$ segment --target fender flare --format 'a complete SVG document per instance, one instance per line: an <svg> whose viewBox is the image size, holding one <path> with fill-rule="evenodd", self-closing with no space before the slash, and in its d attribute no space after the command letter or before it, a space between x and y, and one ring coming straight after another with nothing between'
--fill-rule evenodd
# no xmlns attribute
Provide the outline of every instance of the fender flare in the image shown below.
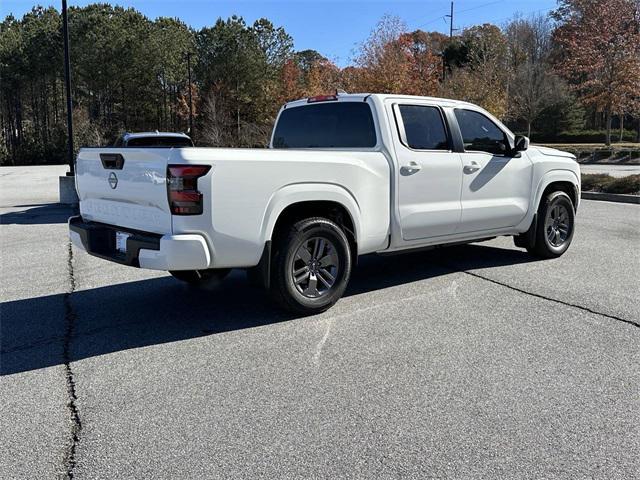
<svg viewBox="0 0 640 480"><path fill-rule="evenodd" d="M535 191L535 196L532 204L535 208L534 212L537 212L544 191L551 183L558 182L568 182L572 184L575 192L577 201L575 207L577 209L580 199L580 192L579 190L580 180L573 171L566 169L556 169L545 173L541 178Z"/></svg>
<svg viewBox="0 0 640 480"><path fill-rule="evenodd" d="M339 185L328 183L297 183L284 186L278 190L271 196L264 213L260 232L260 240L262 245L271 240L275 225L282 212L288 207L295 204L308 201L331 201L339 204L347 210L354 226L354 234L357 242L361 235L362 230L360 208L357 201L351 192Z"/></svg>

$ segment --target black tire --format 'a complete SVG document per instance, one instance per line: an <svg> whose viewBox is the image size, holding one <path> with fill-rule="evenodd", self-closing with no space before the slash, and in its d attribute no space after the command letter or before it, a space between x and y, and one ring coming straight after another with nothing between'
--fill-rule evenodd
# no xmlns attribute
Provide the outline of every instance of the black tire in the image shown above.
<svg viewBox="0 0 640 480"><path fill-rule="evenodd" d="M202 270L196 270L174 271L169 272L173 277L192 286L202 288L214 288L218 286L226 276L230 273L230 269L206 269Z"/></svg>
<svg viewBox="0 0 640 480"><path fill-rule="evenodd" d="M272 262L271 295L280 306L293 313L307 315L319 313L327 310L341 298L347 286L352 271L352 260L349 242L345 234L337 224L325 218L315 217L298 221L281 234L274 243L275 248Z"/></svg>
<svg viewBox="0 0 640 480"><path fill-rule="evenodd" d="M568 195L562 191L557 191L548 194L542 201L538 210L535 240L534 246L526 248L531 254L546 259L559 257L565 253L571 243L574 234L575 226L575 212L573 203Z"/></svg>

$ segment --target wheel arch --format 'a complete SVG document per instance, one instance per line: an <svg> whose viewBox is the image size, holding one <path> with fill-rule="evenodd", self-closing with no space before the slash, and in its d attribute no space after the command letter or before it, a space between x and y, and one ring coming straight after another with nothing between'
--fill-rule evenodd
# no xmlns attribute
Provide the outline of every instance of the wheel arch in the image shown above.
<svg viewBox="0 0 640 480"><path fill-rule="evenodd" d="M571 170L553 170L544 175L540 182L536 191L536 196L534 202L536 213L543 198L549 193L553 191L564 191L570 198L576 212L580 201L580 192L579 188L580 182L579 178Z"/></svg>
<svg viewBox="0 0 640 480"><path fill-rule="evenodd" d="M568 195L573 205L575 213L579 204L580 198L580 183L578 178L575 173L569 170L553 170L544 175L538 185L532 205L533 206L532 213L526 224L522 224L524 227L519 235L513 236L516 246L529 249L533 249L537 243L538 215L542 200L548 194L555 191L562 191Z"/></svg>
<svg viewBox="0 0 640 480"><path fill-rule="evenodd" d="M354 255L357 256L357 247L361 232L360 209L356 200L350 192L343 187L332 184L295 184L283 188L274 194L267 207L263 221L262 234L263 243L273 241L283 226L300 219L312 216L321 216L331 219L344 228L347 235L354 248Z"/></svg>

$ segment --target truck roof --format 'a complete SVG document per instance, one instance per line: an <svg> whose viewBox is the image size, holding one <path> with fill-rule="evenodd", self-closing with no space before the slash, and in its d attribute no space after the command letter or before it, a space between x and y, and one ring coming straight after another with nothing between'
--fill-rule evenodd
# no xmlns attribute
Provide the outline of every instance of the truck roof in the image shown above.
<svg viewBox="0 0 640 480"><path fill-rule="evenodd" d="M436 97L422 96L391 94L381 94L359 93L348 94L342 93L337 93L338 100L363 100L368 97L375 97L382 101L388 98L412 100L426 100L443 105L452 106L469 106L474 105L468 102L457 100ZM308 97L286 103L284 107L291 107L304 105L308 104L308 99L314 97Z"/></svg>

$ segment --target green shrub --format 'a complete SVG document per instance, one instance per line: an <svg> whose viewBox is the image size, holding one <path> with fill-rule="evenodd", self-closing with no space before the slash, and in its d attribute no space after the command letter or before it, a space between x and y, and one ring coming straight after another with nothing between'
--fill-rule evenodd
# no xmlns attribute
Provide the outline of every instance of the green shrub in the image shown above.
<svg viewBox="0 0 640 480"><path fill-rule="evenodd" d="M628 194L640 194L640 174L635 174L637 175L632 175L613 179L605 188L605 192L609 193Z"/></svg>
<svg viewBox="0 0 640 480"><path fill-rule="evenodd" d="M636 163L640 158L640 151L623 146L601 147L595 147L592 145L564 145L558 146L554 144L547 144L546 146L557 148L575 155L578 162L583 163L599 162L604 163Z"/></svg>
<svg viewBox="0 0 640 480"><path fill-rule="evenodd" d="M605 130L579 130L577 131L547 132L531 132L531 140L538 143L604 143L606 135ZM635 142L637 139L637 133L633 130L625 130L623 133L623 142ZM619 141L619 130L614 129L611 134L612 145ZM522 134L526 135L526 132Z"/></svg>
<svg viewBox="0 0 640 480"><path fill-rule="evenodd" d="M593 156L593 160L596 161L607 159L609 159L612 155L613 151L608 149L599 149L594 151Z"/></svg>
<svg viewBox="0 0 640 480"><path fill-rule="evenodd" d="M604 186L609 184L614 178L607 174L581 174L582 182L582 191L601 191Z"/></svg>

